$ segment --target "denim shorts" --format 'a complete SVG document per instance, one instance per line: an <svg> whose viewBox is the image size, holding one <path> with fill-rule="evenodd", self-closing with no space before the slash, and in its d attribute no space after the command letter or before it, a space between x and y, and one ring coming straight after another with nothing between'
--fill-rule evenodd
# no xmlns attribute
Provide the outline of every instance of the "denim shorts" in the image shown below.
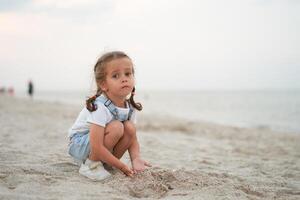
<svg viewBox="0 0 300 200"><path fill-rule="evenodd" d="M69 146L69 154L76 160L83 162L88 158L90 152L89 131L84 132L76 133L72 136Z"/></svg>

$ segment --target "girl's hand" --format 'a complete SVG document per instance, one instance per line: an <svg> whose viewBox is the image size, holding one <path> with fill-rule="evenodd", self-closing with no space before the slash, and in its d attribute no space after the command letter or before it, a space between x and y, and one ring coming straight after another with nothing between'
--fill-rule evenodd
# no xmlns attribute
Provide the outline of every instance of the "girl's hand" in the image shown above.
<svg viewBox="0 0 300 200"><path fill-rule="evenodd" d="M120 169L126 176L128 176L132 177L134 173L133 170L131 170L128 166L124 164Z"/></svg>
<svg viewBox="0 0 300 200"><path fill-rule="evenodd" d="M133 171L136 173L144 171L146 168L146 166L151 167L151 165L150 164L139 157L135 158L132 162L133 167Z"/></svg>

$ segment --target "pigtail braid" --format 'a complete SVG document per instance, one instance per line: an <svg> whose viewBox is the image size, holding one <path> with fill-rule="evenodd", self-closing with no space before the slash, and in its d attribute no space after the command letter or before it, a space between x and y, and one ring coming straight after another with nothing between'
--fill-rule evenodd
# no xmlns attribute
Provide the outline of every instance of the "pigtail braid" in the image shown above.
<svg viewBox="0 0 300 200"><path fill-rule="evenodd" d="M134 100L135 90L135 86L132 91L131 95L129 99L130 104L139 111L141 111L143 108L141 103L136 103Z"/></svg>
<svg viewBox="0 0 300 200"><path fill-rule="evenodd" d="M91 97L86 100L86 108L91 112L95 111L96 109L97 111L97 105L94 103L97 97L99 97L102 93L103 92L99 89L98 89L96 94L95 95Z"/></svg>
<svg viewBox="0 0 300 200"><path fill-rule="evenodd" d="M102 92L100 88L98 88L96 94L94 96L90 97L86 100L86 106L87 110L91 111L89 112L93 112L93 111L97 110L97 107L95 103L94 103L96 99L96 98L100 96ZM94 66L94 71L96 81L97 79L97 67L102 65L103 59L101 58L100 57ZM97 84L97 81L96 82Z"/></svg>
<svg viewBox="0 0 300 200"><path fill-rule="evenodd" d="M95 111L96 109L97 111L97 107L95 103L94 103L96 99L99 95L100 94L97 94L91 97L86 100L86 108L91 112Z"/></svg>

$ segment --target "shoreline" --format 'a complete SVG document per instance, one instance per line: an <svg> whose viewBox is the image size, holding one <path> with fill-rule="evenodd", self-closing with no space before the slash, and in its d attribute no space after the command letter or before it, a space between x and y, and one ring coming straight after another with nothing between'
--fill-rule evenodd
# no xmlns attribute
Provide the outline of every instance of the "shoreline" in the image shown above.
<svg viewBox="0 0 300 200"><path fill-rule="evenodd" d="M138 119L138 137L140 142L142 157L152 163L152 167L132 178L126 177L117 171L108 179L101 182L94 182L78 174L78 168L67 153L67 131L77 116L82 107L63 104L13 98L0 96L0 125L2 129L0 137L0 199L133 199L140 198L161 199L300 199L300 134L278 132L262 129L254 129L225 126L202 122L188 122L175 118L169 118L141 115ZM128 154L122 160L129 163Z"/></svg>
<svg viewBox="0 0 300 200"><path fill-rule="evenodd" d="M195 125L196 124L202 124L206 126L216 126L232 128L245 129L257 130L260 131L260 130L272 132L276 133L295 134L299 134L300 136L300 131L296 130L283 130L275 129L271 127L263 125L259 126L255 126L245 125L245 126L226 123L220 123L211 121L203 120L194 120L182 118L175 116L166 115L162 114L160 115L154 114L148 114L150 113L144 114L143 111L140 113L138 113L139 118L144 119L148 121L155 115L155 116L157 120L155 120L154 124L157 124L155 126L142 124L139 128L144 128L147 130L151 129L156 130L160 130L162 126L169 127L173 125L168 125L166 126L164 125L170 121L175 121L181 125L181 129L178 125L176 125L178 130L181 131L187 131L186 128L182 128L186 124L190 125L191 124ZM80 109L84 106L84 102L80 103L75 103L75 101L71 103L66 100L67 101L56 100L34 99L32 100L23 96L16 96L0 95L0 97L16 99L22 101L32 101L40 103L60 105L63 105L68 107L72 107L75 109ZM163 123L159 124L156 123L159 121L163 121ZM175 128L171 128L172 131L176 130L176 126ZM171 120L166 120L167 118Z"/></svg>

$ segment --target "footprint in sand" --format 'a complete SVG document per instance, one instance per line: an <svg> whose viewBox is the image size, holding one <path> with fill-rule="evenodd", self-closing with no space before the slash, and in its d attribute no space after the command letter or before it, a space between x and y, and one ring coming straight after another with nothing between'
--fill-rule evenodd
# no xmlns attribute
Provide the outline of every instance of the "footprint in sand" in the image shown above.
<svg viewBox="0 0 300 200"><path fill-rule="evenodd" d="M10 174L1 173L0 176L0 185L2 185L8 188L9 189L14 190L12 189L16 189L16 188L19 183L18 178Z"/></svg>

